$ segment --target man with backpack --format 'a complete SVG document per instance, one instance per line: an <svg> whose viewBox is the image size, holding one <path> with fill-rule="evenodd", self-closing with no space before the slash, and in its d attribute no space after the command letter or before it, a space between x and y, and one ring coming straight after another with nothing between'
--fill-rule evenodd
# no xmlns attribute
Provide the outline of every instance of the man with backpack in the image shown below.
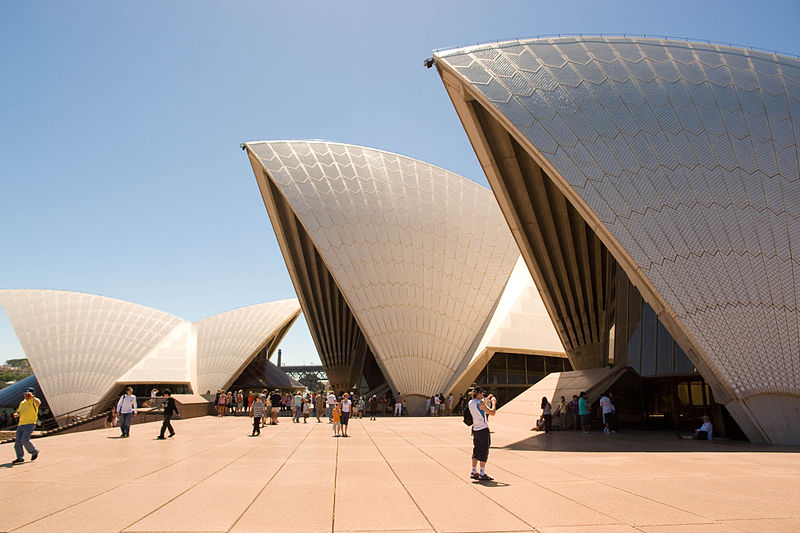
<svg viewBox="0 0 800 533"><path fill-rule="evenodd" d="M470 478L481 481L491 481L494 479L485 473L485 467L491 442L488 421L488 415L494 415L496 410L491 408L493 397L490 393L487 397L483 388L475 388L474 397L468 402L467 407L464 411L464 424L472 426L471 432L473 440L472 469ZM478 472L477 467L480 461L480 472Z"/></svg>
<svg viewBox="0 0 800 533"><path fill-rule="evenodd" d="M13 413L13 417L17 419L17 427L14 447L16 454L16 459L12 460L12 464L18 464L24 462L24 457L23 446L31 455L31 461L37 460L39 451L30 441L32 433L36 425L41 400L35 397L33 387L28 387L24 393L24 398L18 407L17 411Z"/></svg>

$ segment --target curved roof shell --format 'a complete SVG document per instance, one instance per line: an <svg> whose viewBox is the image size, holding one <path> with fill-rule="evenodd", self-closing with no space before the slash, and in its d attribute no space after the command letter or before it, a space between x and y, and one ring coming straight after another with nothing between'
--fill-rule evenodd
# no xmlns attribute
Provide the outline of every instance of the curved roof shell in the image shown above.
<svg viewBox="0 0 800 533"><path fill-rule="evenodd" d="M93 405L102 400L121 383L191 383L195 391L218 388L231 382L262 348L274 349L299 315L300 307L297 299L268 302L231 311L210 317L194 324L154 309L108 297L67 291L45 290L1 290L0 300L18 337L51 410L55 416Z"/></svg>
<svg viewBox="0 0 800 533"><path fill-rule="evenodd" d="M270 355L300 313L300 305L296 298L263 303L237 309L209 317L193 324L193 328L197 342L197 390L201 392L208 390L213 392L221 388L226 388L268 342L273 344Z"/></svg>
<svg viewBox="0 0 800 533"><path fill-rule="evenodd" d="M457 109L466 99L478 102L541 167L597 234L677 338L690 343L694 363L717 376L719 396L740 400L767 394L800 395L800 327L798 277L800 270L800 175L798 171L798 138L800 134L800 60L771 53L703 43L622 37L569 37L497 43L437 53L436 62ZM476 149L491 175L491 157ZM468 130L471 120L461 107L460 115Z"/></svg>
<svg viewBox="0 0 800 533"><path fill-rule="evenodd" d="M429 395L444 391L456 374L463 370L520 254L491 192L461 176L408 157L360 146L314 141L271 141L246 144L260 187L307 317L313 313L307 307L317 289L304 289L301 269L292 263L283 226L286 216L275 209L275 195L289 204L345 300L379 365L394 388L406 395ZM313 316L308 320L316 340L321 336L322 326L314 328ZM324 346L320 354L325 364Z"/></svg>
<svg viewBox="0 0 800 533"><path fill-rule="evenodd" d="M52 290L2 290L0 300L17 335L51 409L56 415L92 405L99 401L121 376L147 355L165 336L185 321L168 314L133 303L103 296L75 292Z"/></svg>

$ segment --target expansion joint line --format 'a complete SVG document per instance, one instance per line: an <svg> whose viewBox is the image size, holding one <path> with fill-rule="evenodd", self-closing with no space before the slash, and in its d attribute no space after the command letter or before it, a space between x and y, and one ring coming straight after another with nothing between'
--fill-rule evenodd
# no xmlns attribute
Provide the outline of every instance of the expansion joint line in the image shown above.
<svg viewBox="0 0 800 533"><path fill-rule="evenodd" d="M9 531L15 531L47 518L58 513L77 506L118 488L130 482L126 480L110 488L102 493L93 495L81 500L40 517L39 517L32 521L21 525ZM142 478L169 467L207 452L209 450L203 450L193 454L189 455L173 462L167 465L137 477L134 481ZM163 453L160 449L140 455L142 457L159 453ZM193 442L205 438L204 435L181 443ZM122 531L130 527L138 521L145 517L139 517L136 521L124 527ZM116 463L105 465L105 467L109 467L126 461L129 459L124 459ZM169 503L181 495L186 492L185 490L164 504L165 505ZM227 444L225 443L214 446L212 449L218 448ZM164 506L162 505L150 512L148 515ZM186 490L190 490L194 485ZM213 475L217 472L215 472L210 475ZM247 452L241 456L246 455ZM238 459L238 456L234 461Z"/></svg>
<svg viewBox="0 0 800 533"><path fill-rule="evenodd" d="M270 483L278 474L305 441L316 426L312 426L303 438L292 451L284 460L278 468L254 497L251 501L228 529L228 531L234 528L241 519L253 505ZM248 453L258 450L263 451L260 447L257 447L247 452ZM281 433L286 431L285 427L291 427L287 425L282 429Z"/></svg>
<svg viewBox="0 0 800 533"><path fill-rule="evenodd" d="M474 484L464 479L462 475L450 469L407 438L393 429L387 426L387 428L400 438L418 450L424 455L438 464L444 469L449 472L455 477L483 496L485 496ZM489 499L499 507L525 524L533 530L537 531L536 527L515 513L492 498ZM449 445L451 444L437 439ZM424 434L428 433L422 432Z"/></svg>
<svg viewBox="0 0 800 533"><path fill-rule="evenodd" d="M366 426L362 422L361 424L362 428L372 443L375 448L381 456L395 477L408 495L411 500L428 523L431 528L434 532L438 533L438 529L434 525L419 505L417 501L402 481L373 438Z"/></svg>
<svg viewBox="0 0 800 533"><path fill-rule="evenodd" d="M336 441L335 457L334 472L334 482L333 491L331 521L331 533L335 533L335 523L336 501L337 488L338 474L338 467L339 445L340 441L338 438Z"/></svg>

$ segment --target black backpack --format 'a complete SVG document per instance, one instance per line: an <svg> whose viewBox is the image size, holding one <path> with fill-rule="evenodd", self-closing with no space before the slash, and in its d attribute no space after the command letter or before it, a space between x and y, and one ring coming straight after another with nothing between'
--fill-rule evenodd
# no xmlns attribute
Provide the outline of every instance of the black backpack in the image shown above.
<svg viewBox="0 0 800 533"><path fill-rule="evenodd" d="M469 402L467 402L464 407L463 416L463 423L468 426L472 426L474 422L473 417L471 411L469 407Z"/></svg>

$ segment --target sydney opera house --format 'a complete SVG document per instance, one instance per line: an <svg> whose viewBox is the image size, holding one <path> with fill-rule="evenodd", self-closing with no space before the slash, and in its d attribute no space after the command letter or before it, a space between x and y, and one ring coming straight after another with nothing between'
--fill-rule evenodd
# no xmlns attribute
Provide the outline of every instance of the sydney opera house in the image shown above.
<svg viewBox="0 0 800 533"><path fill-rule="evenodd" d="M192 323L160 311L118 299L83 293L52 290L1 290L0 299L34 372L35 380L54 416L112 403L127 385L142 385L148 392L151 386L168 386L174 391L201 394L231 387L240 377L256 371L262 373L269 364L269 358L301 312L297 299L279 300L236 309ZM18 390L12 405L17 405L23 393Z"/></svg>
<svg viewBox="0 0 800 533"><path fill-rule="evenodd" d="M245 144L261 193L313 338L332 387L340 391L358 387L363 377L370 389L378 390L382 384L408 399L410 412L420 412L426 398L437 393L463 393L498 350L557 359L562 371L564 353L524 264L518 264L520 252L490 191L458 175L417 160L372 148L317 141L270 141ZM516 264L520 281L508 283ZM510 317L523 317L524 324L514 327Z"/></svg>
<svg viewBox="0 0 800 533"><path fill-rule="evenodd" d="M800 134L800 60L773 53L711 44L629 37L559 37L489 44L438 52L432 58L573 365L577 370L625 364L642 375L648 409L659 411L658 404L672 401L676 409L699 402L724 407L722 415L732 418L751 441L800 444L800 327L798 277L800 270L800 174L798 170L798 138ZM697 385L681 389L679 376L695 375Z"/></svg>

